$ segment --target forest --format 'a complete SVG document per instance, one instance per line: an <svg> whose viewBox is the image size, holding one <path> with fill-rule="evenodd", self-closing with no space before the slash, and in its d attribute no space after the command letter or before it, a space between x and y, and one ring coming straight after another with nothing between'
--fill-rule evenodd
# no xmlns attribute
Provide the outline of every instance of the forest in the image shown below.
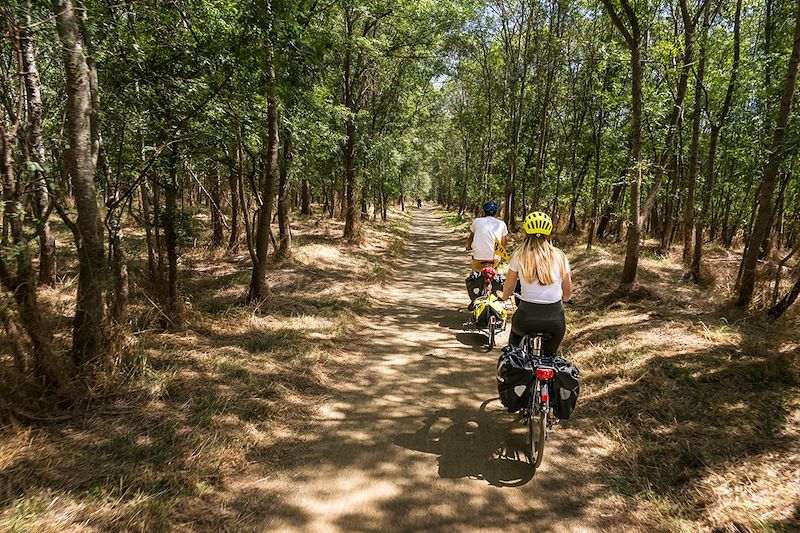
<svg viewBox="0 0 800 533"><path fill-rule="evenodd" d="M307 262L309 250L333 241L342 263L366 265L370 275L348 272L347 285L387 281L386 267L399 255L418 198L457 222L479 215L482 203L495 199L512 234L530 210L546 211L554 220L558 242L576 251L604 250L620 259L608 300L636 302L650 293L640 274L642 258L671 258L678 266L680 282L697 288L700 299L722 294L724 312L796 334L800 273L800 128L796 98L800 48L800 0L122 0L0 0L0 166L2 234L0 240L0 421L14 425L57 423L144 386L156 350L169 354L173 341L233 316L273 316L282 298L306 313L342 305L361 310L358 298L323 296L312 282L335 274L330 256ZM3 510L28 490L9 481L21 469L2 462L0 498ZM292 349L283 338L262 332L265 350ZM222 305L203 302L214 291L229 291ZM720 263L733 272L721 285Z"/></svg>

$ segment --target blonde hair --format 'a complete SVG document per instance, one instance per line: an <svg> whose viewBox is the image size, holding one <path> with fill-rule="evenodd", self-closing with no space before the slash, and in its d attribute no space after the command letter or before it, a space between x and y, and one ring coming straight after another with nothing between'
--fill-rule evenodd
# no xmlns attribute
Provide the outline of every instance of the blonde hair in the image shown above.
<svg viewBox="0 0 800 533"><path fill-rule="evenodd" d="M557 263L562 279L564 275L564 255L562 251L552 245L544 235L527 235L516 253L519 265L519 274L521 279L530 285L538 280L541 285L549 285L555 283L553 272L553 266Z"/></svg>

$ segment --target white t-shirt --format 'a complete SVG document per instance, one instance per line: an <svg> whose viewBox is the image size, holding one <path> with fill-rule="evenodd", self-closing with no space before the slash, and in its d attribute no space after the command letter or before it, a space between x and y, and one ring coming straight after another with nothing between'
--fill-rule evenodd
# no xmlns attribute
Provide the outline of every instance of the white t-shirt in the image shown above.
<svg viewBox="0 0 800 533"><path fill-rule="evenodd" d="M474 220L471 225L470 229L474 236L472 246L473 248L472 257L477 260L492 260L496 259L494 248L495 240L502 242L502 238L508 234L507 226L503 221L492 216L486 216Z"/></svg>
<svg viewBox="0 0 800 533"><path fill-rule="evenodd" d="M561 285L562 281L562 277L561 270L556 262L553 266L552 272L554 283L547 285L541 285L537 280L532 283L527 283L520 275L521 293L522 300L530 303L545 304L551 304L562 300L563 293ZM517 253L514 253L510 261L509 270L519 273L519 262L517 257ZM569 274L571 271L568 259L565 254L560 254L564 259L564 275Z"/></svg>

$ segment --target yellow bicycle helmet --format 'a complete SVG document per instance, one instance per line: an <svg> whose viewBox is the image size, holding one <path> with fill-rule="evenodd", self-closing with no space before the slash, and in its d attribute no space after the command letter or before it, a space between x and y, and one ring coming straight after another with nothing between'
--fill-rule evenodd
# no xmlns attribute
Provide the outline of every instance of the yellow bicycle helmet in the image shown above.
<svg viewBox="0 0 800 533"><path fill-rule="evenodd" d="M540 211L529 213L526 217L523 224L523 229L527 235L532 235L539 234L549 236L553 228L553 224L551 218L546 214Z"/></svg>

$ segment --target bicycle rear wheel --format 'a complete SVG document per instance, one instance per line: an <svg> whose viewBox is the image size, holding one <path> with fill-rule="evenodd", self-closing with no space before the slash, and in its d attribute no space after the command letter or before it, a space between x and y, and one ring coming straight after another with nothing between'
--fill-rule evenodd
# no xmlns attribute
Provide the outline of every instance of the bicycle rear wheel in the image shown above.
<svg viewBox="0 0 800 533"><path fill-rule="evenodd" d="M530 462L534 468L538 468L542 462L543 456L543 452L546 434L547 414L531 412L528 423L528 441L530 457Z"/></svg>
<svg viewBox="0 0 800 533"><path fill-rule="evenodd" d="M488 346L489 350L492 350L495 344L496 324L494 320L490 320L489 327L489 331Z"/></svg>

